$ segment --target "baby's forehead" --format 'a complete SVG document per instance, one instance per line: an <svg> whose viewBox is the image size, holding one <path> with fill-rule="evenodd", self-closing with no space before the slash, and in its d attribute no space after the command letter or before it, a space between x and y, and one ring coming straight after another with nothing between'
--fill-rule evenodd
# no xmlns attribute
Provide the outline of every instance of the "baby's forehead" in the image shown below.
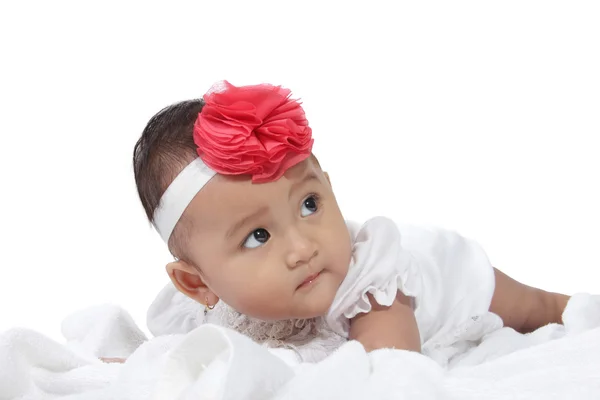
<svg viewBox="0 0 600 400"><path fill-rule="evenodd" d="M319 170L311 161L307 160L290 169L284 176L275 182L256 184L252 183L251 178L217 175L210 180L194 198L185 212L186 216L196 224L206 227L213 227L229 224L246 215L268 206L279 200L284 201L288 198L288 193L293 186L302 182L306 177L318 175Z"/></svg>

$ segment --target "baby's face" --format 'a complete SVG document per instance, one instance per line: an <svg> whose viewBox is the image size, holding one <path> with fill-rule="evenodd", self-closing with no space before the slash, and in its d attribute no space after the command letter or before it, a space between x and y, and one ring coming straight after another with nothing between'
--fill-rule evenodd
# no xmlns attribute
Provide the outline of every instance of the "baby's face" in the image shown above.
<svg viewBox="0 0 600 400"><path fill-rule="evenodd" d="M194 227L189 239L188 256L202 271L202 279L214 294L241 313L265 320L297 318L309 318L325 314L333 301L336 292L347 273L351 257L351 239L328 179L314 159L310 158L288 170L278 181L264 184L252 184L248 178L216 176L198 194L185 212L185 217L191 219Z"/></svg>

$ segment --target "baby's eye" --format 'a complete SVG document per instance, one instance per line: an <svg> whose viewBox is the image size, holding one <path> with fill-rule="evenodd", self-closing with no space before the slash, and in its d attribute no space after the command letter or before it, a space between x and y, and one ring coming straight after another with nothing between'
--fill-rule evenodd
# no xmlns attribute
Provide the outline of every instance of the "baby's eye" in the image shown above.
<svg viewBox="0 0 600 400"><path fill-rule="evenodd" d="M318 210L318 198L314 195L310 195L304 201L303 200L301 213L302 217L305 217L314 213Z"/></svg>
<svg viewBox="0 0 600 400"><path fill-rule="evenodd" d="M262 228L260 228L255 230L248 236L243 244L243 246L250 249L259 247L268 241L270 237L270 235L268 231Z"/></svg>

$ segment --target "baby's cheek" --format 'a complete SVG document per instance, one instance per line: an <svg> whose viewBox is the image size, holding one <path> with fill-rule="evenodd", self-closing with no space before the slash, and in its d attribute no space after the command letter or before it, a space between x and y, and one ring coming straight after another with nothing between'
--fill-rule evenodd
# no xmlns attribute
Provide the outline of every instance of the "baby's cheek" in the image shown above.
<svg viewBox="0 0 600 400"><path fill-rule="evenodd" d="M240 307L237 309L242 313L257 318L265 320L274 320L288 318L287 301L274 293L263 292L247 296L240 302Z"/></svg>
<svg viewBox="0 0 600 400"><path fill-rule="evenodd" d="M278 289L282 285L262 278L258 276L253 277L248 277L247 281L241 285L237 285L237 289L230 292L231 294L229 302L224 301L240 312L253 317L267 320L274 319L278 319L287 312L288 301Z"/></svg>
<svg viewBox="0 0 600 400"><path fill-rule="evenodd" d="M345 237L346 236L342 233L339 235L343 237L334 238L331 244L332 253L331 254L332 259L332 263L335 267L335 273L340 274L345 276L347 272L352 256L352 248L349 236Z"/></svg>

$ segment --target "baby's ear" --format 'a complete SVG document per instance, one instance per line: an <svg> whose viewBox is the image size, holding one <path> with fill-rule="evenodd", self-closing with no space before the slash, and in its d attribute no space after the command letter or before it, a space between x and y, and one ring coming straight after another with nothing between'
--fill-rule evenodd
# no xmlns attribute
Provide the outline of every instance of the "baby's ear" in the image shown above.
<svg viewBox="0 0 600 400"><path fill-rule="evenodd" d="M330 177L328 173L324 171L325 172L323 172L326 178L330 185L331 187L331 182Z"/></svg>
<svg viewBox="0 0 600 400"><path fill-rule="evenodd" d="M169 276L175 287L181 292L190 298L202 304L210 306L214 306L219 300L218 296L215 295L205 283L200 275L199 271L191 265L184 261L179 260L168 264L167 263L166 269Z"/></svg>

